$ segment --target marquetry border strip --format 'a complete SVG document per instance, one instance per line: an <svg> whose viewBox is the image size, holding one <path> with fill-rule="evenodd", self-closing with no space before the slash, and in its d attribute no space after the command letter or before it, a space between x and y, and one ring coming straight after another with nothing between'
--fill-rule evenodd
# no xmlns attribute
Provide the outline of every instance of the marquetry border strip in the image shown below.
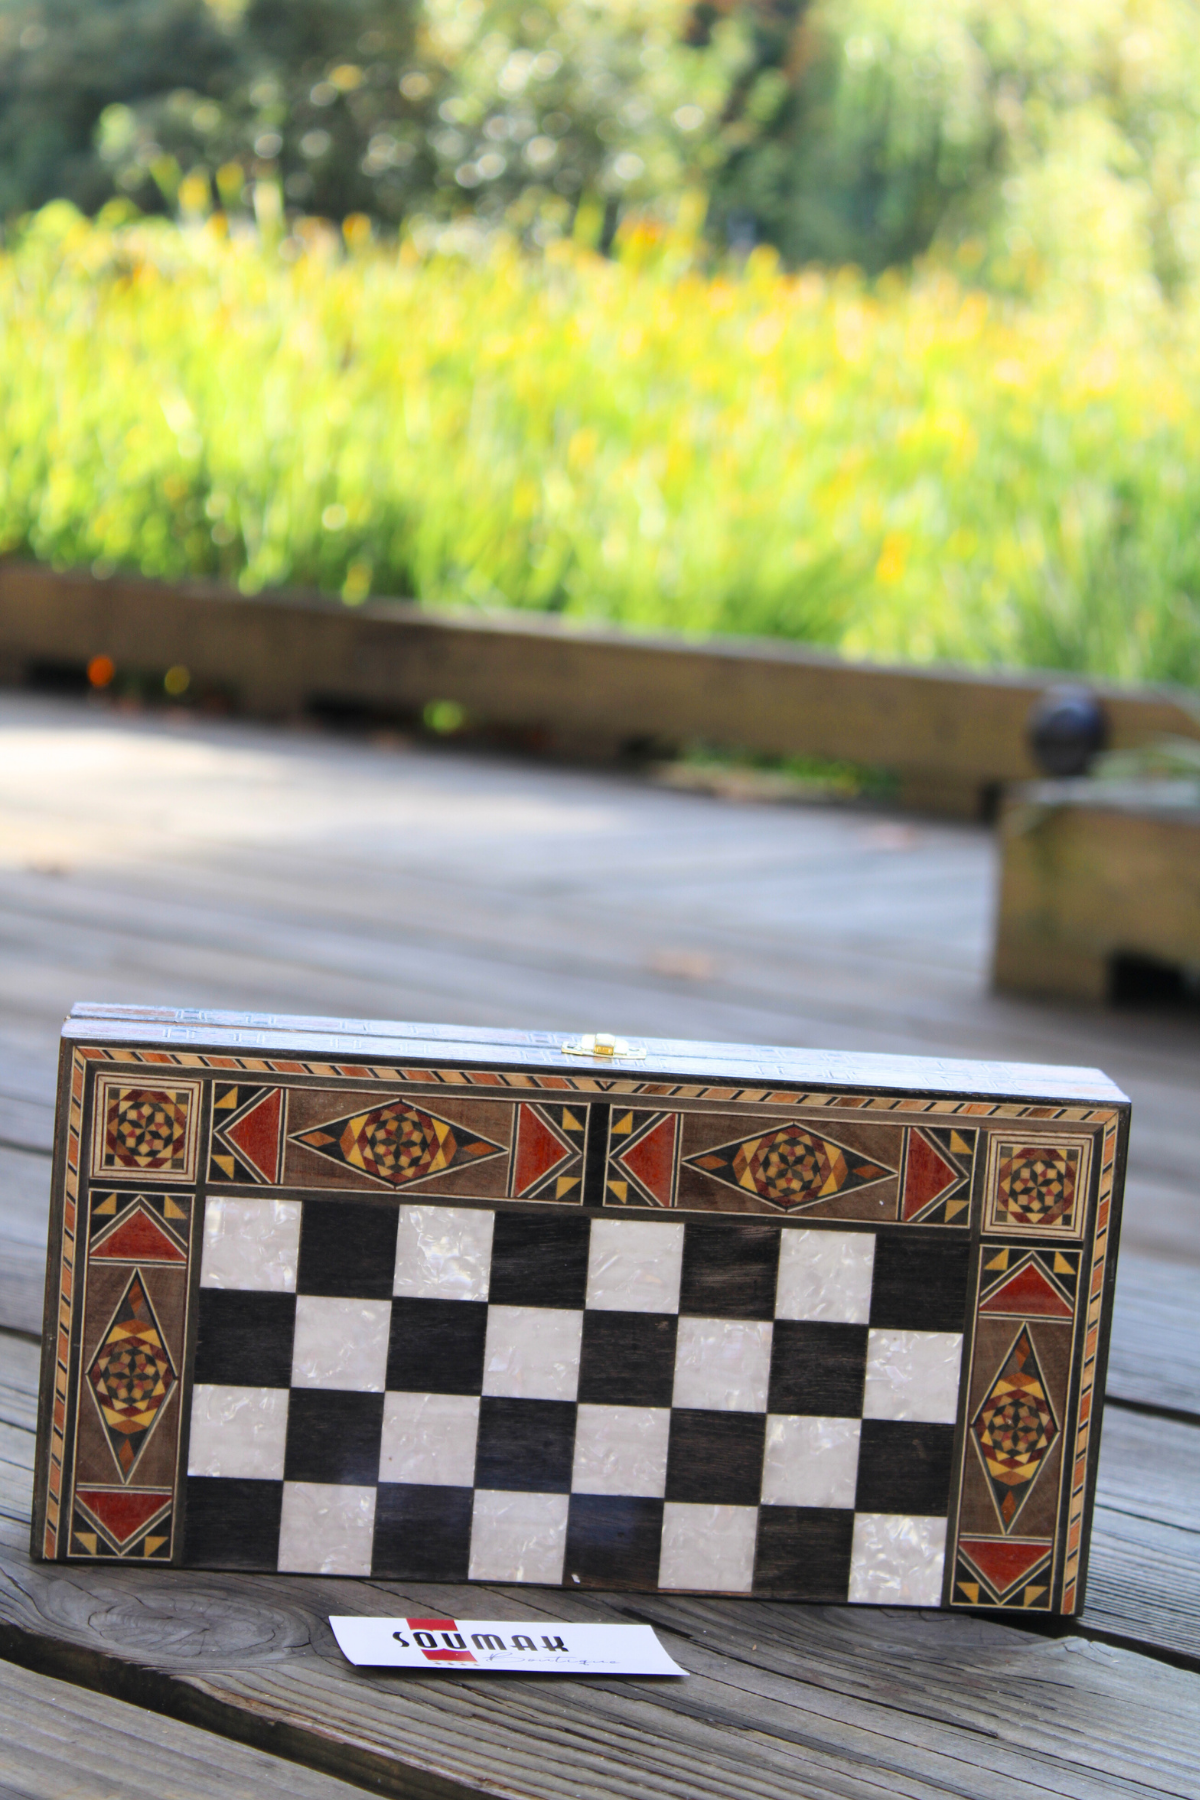
<svg viewBox="0 0 1200 1800"><path fill-rule="evenodd" d="M1086 1316L1083 1362L1081 1368L1074 1461L1072 1467L1061 1612L1074 1613L1083 1543L1083 1530L1089 1474L1089 1452L1102 1319L1106 1267L1109 1253L1110 1224L1117 1155L1117 1122L1115 1118L1104 1129Z"/></svg>
<svg viewBox="0 0 1200 1800"><path fill-rule="evenodd" d="M92 1061L267 1075L295 1075L433 1086L465 1086L664 1099L700 1100L813 1108L834 1107L905 1114L935 1113L949 1117L1027 1119L1047 1122L1108 1123L1117 1117L1110 1105L1059 1105L896 1095L863 1094L640 1080L627 1077L472 1069L422 1068L234 1056L116 1046L81 1045L75 1054Z"/></svg>
<svg viewBox="0 0 1200 1800"><path fill-rule="evenodd" d="M977 1342L989 1255L1008 1249L1019 1262L1031 1249L1045 1253L1064 1248L1080 1258L1075 1307L1071 1322L1071 1341L1063 1418L1063 1448L1059 1461L1049 1573L1046 1579L1050 1598L1045 1610L1053 1612L1053 1595L1058 1572L1063 1563L1062 1498L1072 1464L1065 1444L1072 1416L1075 1360L1084 1305L1084 1271L1087 1264L1088 1247L1056 1243L1053 1238L1026 1234L1024 1241L984 1234L977 1246L969 1328L970 1354L965 1358L960 1399L962 1410L961 1444L956 1459L956 1489L952 1501L947 1540L943 1604L958 1610L980 1606L992 1611L1027 1611L1021 1595L1029 1576L1021 1578L1007 1598L974 1602L959 1600L956 1595L958 1563L962 1536L988 1535L962 1531L961 1517L967 1465L976 1447L972 1443L972 1396L977 1368ZM1013 1312L1012 1321L1020 1320L1020 1330L1031 1331L1038 1319ZM1019 1529L1013 1536L1020 1541Z"/></svg>
<svg viewBox="0 0 1200 1800"><path fill-rule="evenodd" d="M84 1053L78 1049L72 1054L66 1140L60 1266L53 1405L46 1484L46 1509L43 1537L44 1555L48 1560L56 1557L63 1493L66 1424L70 1387L70 1361L73 1350L72 1325L78 1231L78 1204L81 1168L82 1117L86 1063Z"/></svg>

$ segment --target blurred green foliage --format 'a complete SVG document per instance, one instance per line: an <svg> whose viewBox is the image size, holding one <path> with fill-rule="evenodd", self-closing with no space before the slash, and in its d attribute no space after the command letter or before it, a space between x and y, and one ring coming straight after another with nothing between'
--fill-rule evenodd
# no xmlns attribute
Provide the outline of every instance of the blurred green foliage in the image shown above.
<svg viewBox="0 0 1200 1800"><path fill-rule="evenodd" d="M746 32L730 21L696 47L685 42L687 8L672 0L576 0L543 6L483 0L0 0L0 212L11 215L61 196L92 212L108 198L125 194L143 210L177 210L182 178L215 182L223 205L251 205L257 183L281 192L285 207L339 219L359 211L389 225L416 214L444 220L468 210L490 224L504 220L540 242L574 227L609 236L624 200L676 200L717 168L722 156L721 114L750 54Z"/></svg>
<svg viewBox="0 0 1200 1800"><path fill-rule="evenodd" d="M643 221L622 226L609 259L567 239L532 257L501 233L454 253L304 222L283 238L210 220L94 225L61 201L34 216L0 253L0 549L60 564L216 575L251 590L283 582L315 584L356 604L372 594L410 594L430 603L529 608L647 628L780 634L861 656L1060 666L1130 678L1200 681L1200 306L1105 308L1090 294L1028 302L987 296L943 269L908 278L782 273L768 248L714 270L698 237Z"/></svg>
<svg viewBox="0 0 1200 1800"><path fill-rule="evenodd" d="M780 59L779 107L764 138L726 166L719 189L725 205L746 206L791 261L855 262L870 272L909 259L933 245L955 249L987 284L1027 291L1045 281L1124 286L1133 275L1170 294L1194 278L1200 265L1200 29L1194 0L972 0L816 0L801 16Z"/></svg>
<svg viewBox="0 0 1200 1800"><path fill-rule="evenodd" d="M0 215L10 217L63 196L90 213L116 194L168 213L213 183L225 208L344 217L359 212L386 226L467 219L542 243L569 234L606 246L623 214L648 207L664 220L703 203L713 244L774 242L791 265L855 263L869 274L933 251L956 256L958 268L995 289L1029 293L1049 281L1126 289L1132 279L1171 296L1188 287L1200 266L1200 33L1192 0L894 0L0 0Z"/></svg>
<svg viewBox="0 0 1200 1800"><path fill-rule="evenodd" d="M1200 683L1200 37L1191 0L779 0L0 0L0 552L263 584L310 581L355 603L374 593L411 593L428 602L539 608L647 627L777 633L860 655L1026 664Z"/></svg>

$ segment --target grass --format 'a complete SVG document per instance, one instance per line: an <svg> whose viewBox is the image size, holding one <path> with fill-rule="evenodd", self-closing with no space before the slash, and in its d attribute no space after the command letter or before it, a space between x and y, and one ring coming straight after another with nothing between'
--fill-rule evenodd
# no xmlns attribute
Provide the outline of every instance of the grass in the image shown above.
<svg viewBox="0 0 1200 1800"><path fill-rule="evenodd" d="M0 549L60 564L216 575L243 585L314 584L356 603L371 594L413 594L425 603L537 609L653 630L775 634L866 657L1057 667L1127 678L1200 683L1200 319L1192 311L1000 302L939 271L866 284L852 273L787 275L759 251L739 270L704 271L685 244L635 229L614 262L567 243L532 261L502 242L460 256L359 242L348 252L321 227L278 244L228 232L223 222L92 224L58 204L31 219L0 254Z"/></svg>

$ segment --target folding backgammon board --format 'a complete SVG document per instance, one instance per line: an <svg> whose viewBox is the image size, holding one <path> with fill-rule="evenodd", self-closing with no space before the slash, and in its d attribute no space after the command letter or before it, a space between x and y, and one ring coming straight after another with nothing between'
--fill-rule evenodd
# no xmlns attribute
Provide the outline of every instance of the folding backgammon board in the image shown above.
<svg viewBox="0 0 1200 1800"><path fill-rule="evenodd" d="M1098 1071L698 1044L114 1006L79 1006L63 1029L33 1541L38 1557L454 1582L468 1580L1070 1613L1082 1603L1129 1106Z"/></svg>

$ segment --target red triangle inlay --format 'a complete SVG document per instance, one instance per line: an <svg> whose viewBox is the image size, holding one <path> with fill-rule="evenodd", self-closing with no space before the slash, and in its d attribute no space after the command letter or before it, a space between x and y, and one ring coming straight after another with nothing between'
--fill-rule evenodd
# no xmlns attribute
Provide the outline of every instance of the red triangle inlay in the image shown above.
<svg viewBox="0 0 1200 1800"><path fill-rule="evenodd" d="M670 1113L627 1150L621 1153L618 1159L650 1193L659 1204L665 1207L670 1206L678 1119L678 1114Z"/></svg>
<svg viewBox="0 0 1200 1800"><path fill-rule="evenodd" d="M140 1205L131 1210L108 1237L90 1253L93 1259L124 1261L151 1260L185 1264L186 1255L153 1218L145 1208Z"/></svg>
<svg viewBox="0 0 1200 1800"><path fill-rule="evenodd" d="M979 1309L982 1314L995 1313L1057 1318L1068 1320L1073 1317L1073 1309L1048 1279L1036 1263L1031 1262L1019 1269L981 1302Z"/></svg>
<svg viewBox="0 0 1200 1800"><path fill-rule="evenodd" d="M126 1543L158 1513L170 1499L171 1495L163 1493L121 1492L107 1490L76 1489L76 1497L108 1531L119 1545Z"/></svg>
<svg viewBox="0 0 1200 1800"><path fill-rule="evenodd" d="M518 1109L517 1142L514 1178L514 1197L519 1197L533 1187L571 1153L532 1106L522 1105Z"/></svg>
<svg viewBox="0 0 1200 1800"><path fill-rule="evenodd" d="M283 1090L274 1088L222 1133L238 1152L267 1182L274 1183L277 1177L278 1157L283 1107Z"/></svg>
<svg viewBox="0 0 1200 1800"><path fill-rule="evenodd" d="M1001 1596L1032 1570L1050 1551L1052 1546L1049 1542L1027 1543L992 1540L960 1539L959 1549Z"/></svg>
<svg viewBox="0 0 1200 1800"><path fill-rule="evenodd" d="M960 1173L939 1154L925 1138L910 1131L902 1209L902 1218L907 1221L930 1205L948 1188L961 1179Z"/></svg>

